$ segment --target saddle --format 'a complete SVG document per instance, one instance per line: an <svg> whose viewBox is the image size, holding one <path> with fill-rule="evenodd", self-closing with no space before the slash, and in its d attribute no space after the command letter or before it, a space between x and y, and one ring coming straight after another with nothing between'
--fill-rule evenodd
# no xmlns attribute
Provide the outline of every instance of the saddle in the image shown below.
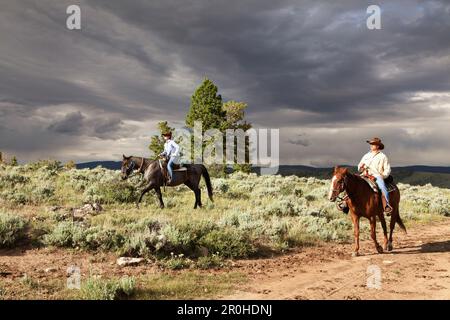
<svg viewBox="0 0 450 320"><path fill-rule="evenodd" d="M376 177L363 175L361 173L360 177L369 184L369 185L375 193L382 193L377 184L375 178ZM388 178L384 179L388 193L392 192L393 191L397 188L392 175L391 174Z"/></svg>
<svg viewBox="0 0 450 320"><path fill-rule="evenodd" d="M159 165L161 169L164 179L165 186L170 179L169 173L167 168L168 164L168 159L166 158L162 158L164 159L159 159ZM187 172L187 168L179 164L173 164L173 171L174 177L175 179L176 172L181 172L185 174Z"/></svg>
<svg viewBox="0 0 450 320"><path fill-rule="evenodd" d="M378 186L376 182L376 180L374 176L368 176L360 173L359 177L361 177L371 188L374 192L381 195L381 191ZM340 211L344 212L346 215L349 211L349 207L347 203L348 199L348 195L347 194L342 198L336 202L337 209ZM390 175L388 178L384 179L388 193L392 192L393 191L397 188L395 183L394 182L393 176ZM383 205L385 205L385 198L381 196L382 202L383 200Z"/></svg>

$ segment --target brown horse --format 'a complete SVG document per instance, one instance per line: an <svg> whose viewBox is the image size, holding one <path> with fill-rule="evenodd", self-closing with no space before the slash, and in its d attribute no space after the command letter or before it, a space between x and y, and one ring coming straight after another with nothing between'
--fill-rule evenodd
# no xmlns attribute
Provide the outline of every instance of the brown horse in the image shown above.
<svg viewBox="0 0 450 320"><path fill-rule="evenodd" d="M123 180L127 179L136 170L144 175L145 186L142 190L136 205L139 209L139 204L146 193L153 189L156 191L160 204L160 208L164 208L164 203L162 199L161 186L164 185L165 180L159 160L153 160L141 157L136 157L132 156L126 157L124 154L121 167L121 175ZM194 209L202 206L201 197L201 192L199 186L201 176L203 176L205 180L210 200L213 201L213 195L210 177L206 167L202 164L185 164L183 167L183 171L173 171L173 177L169 186L176 186L184 184L190 188L195 193L195 204Z"/></svg>
<svg viewBox="0 0 450 320"><path fill-rule="evenodd" d="M390 228L389 239L387 236L387 229L381 197L381 192L375 193L365 180L359 176L351 173L345 168L335 167L330 189L329 200L334 202L342 192L346 191L348 198L346 200L349 207L354 229L355 248L353 254L355 256L359 255L359 221L360 217L366 217L370 220L371 237L374 242L377 252L382 253L383 249L378 243L376 239L376 218L378 217L382 225L384 236L384 250L390 251L393 249L392 242L392 237L396 222L406 234L406 229L400 217L399 212L400 192L397 187L390 193L390 203L393 208L390 221Z"/></svg>

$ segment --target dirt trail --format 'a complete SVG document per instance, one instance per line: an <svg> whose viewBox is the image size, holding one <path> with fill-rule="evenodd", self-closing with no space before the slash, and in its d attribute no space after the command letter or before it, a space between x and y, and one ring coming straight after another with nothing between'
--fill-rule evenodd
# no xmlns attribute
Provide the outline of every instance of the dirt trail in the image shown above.
<svg viewBox="0 0 450 320"><path fill-rule="evenodd" d="M362 256L356 257L351 257L352 245L326 245L319 247L307 248L296 254L272 259L257 260L241 263L241 268L249 273L251 282L231 295L219 297L223 299L407 299L450 299L450 218L440 222L435 222L410 228L407 235L400 232L396 229L395 236L394 249L393 253L375 254L375 250L371 241L364 241L361 245ZM371 264L379 267L381 271L381 289L367 288L368 268ZM383 239L380 234L377 239Z"/></svg>

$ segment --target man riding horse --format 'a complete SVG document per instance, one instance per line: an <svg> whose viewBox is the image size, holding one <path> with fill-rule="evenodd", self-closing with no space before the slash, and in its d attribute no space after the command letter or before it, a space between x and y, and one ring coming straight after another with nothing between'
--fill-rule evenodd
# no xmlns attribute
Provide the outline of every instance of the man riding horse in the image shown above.
<svg viewBox="0 0 450 320"><path fill-rule="evenodd" d="M168 161L167 167L169 175L169 179L166 183L170 185L173 177L173 169L174 164L179 164L179 156L180 148L178 144L173 140L172 139L172 132L167 132L162 134L165 140L164 149L164 151L158 156L165 157L169 160Z"/></svg>
<svg viewBox="0 0 450 320"><path fill-rule="evenodd" d="M335 167L330 187L329 200L335 203L338 199L337 205L338 209L350 214L353 223L354 229L355 248L353 254L355 256L359 255L359 222L361 217L365 217L369 220L371 237L375 245L377 252L381 253L385 250L391 251L393 248L393 232L396 224L406 233L406 229L401 219L399 210L400 198L400 191L397 186L391 185L389 194L384 180L390 176L391 168L387 157L381 151L385 147L379 138L374 138L367 141L370 145L370 150L361 160L358 166L359 174L354 174L349 172L348 168L339 167ZM384 248L377 242L376 235L376 226L377 218L380 222L383 230L384 240ZM387 231L387 226L384 214L391 216L390 224L389 237ZM382 193L382 195L374 190L375 186L374 180ZM346 195L341 197L342 192Z"/></svg>
<svg viewBox="0 0 450 320"><path fill-rule="evenodd" d="M384 150L384 145L379 138L373 138L373 139L365 141L370 144L370 151L363 156L358 166L358 171L365 176L374 177L376 182L382 193L384 197L383 208L385 213L389 216L392 212L393 209L389 201L389 194L384 180L390 176L391 172L391 167L387 156L380 150Z"/></svg>

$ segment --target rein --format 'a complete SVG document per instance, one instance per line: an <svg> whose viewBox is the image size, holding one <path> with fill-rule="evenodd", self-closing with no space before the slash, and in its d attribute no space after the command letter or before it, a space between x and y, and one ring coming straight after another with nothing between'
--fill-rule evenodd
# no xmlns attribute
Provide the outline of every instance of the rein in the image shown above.
<svg viewBox="0 0 450 320"><path fill-rule="evenodd" d="M343 197L337 196L336 206L338 210L343 211L343 210L345 207L345 205L344 204L349 197L348 194L345 194Z"/></svg>
<svg viewBox="0 0 450 320"><path fill-rule="evenodd" d="M345 205L344 204L349 197L345 189L346 189L347 185L347 176L345 176L343 181L339 184L340 188L338 189L332 189L333 192L338 192L338 194L336 198L336 206L338 210L343 211L343 210L345 207ZM344 196L341 197L340 194L345 191L346 192ZM341 190L342 188L342 192Z"/></svg>
<svg viewBox="0 0 450 320"><path fill-rule="evenodd" d="M132 160L130 164L127 168L128 177L131 177L135 175L134 168L135 170L136 165L135 161ZM142 174L143 172L142 171L145 161L144 157L141 157L141 163L138 169L137 173L138 173Z"/></svg>

